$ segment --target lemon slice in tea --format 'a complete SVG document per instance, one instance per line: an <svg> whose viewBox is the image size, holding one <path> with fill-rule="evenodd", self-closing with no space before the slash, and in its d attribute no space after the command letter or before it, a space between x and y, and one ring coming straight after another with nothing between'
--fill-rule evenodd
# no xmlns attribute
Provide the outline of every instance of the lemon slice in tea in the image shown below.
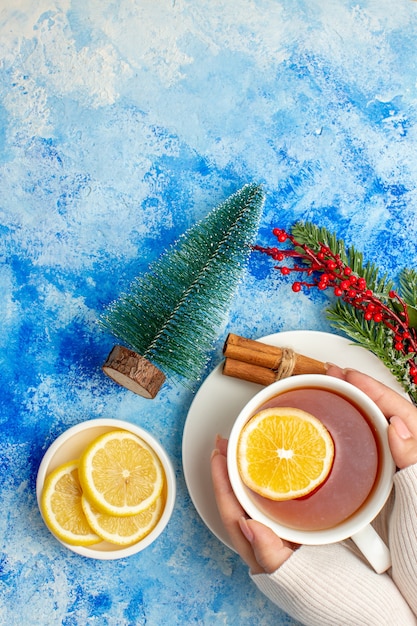
<svg viewBox="0 0 417 626"><path fill-rule="evenodd" d="M273 407L261 411L249 419L240 433L237 449L237 459L240 476L245 485L258 494L274 501L294 499L309 494L324 482L328 476L332 466L334 457L334 445L330 434L324 425L314 416L300 409L284 407Z"/></svg>

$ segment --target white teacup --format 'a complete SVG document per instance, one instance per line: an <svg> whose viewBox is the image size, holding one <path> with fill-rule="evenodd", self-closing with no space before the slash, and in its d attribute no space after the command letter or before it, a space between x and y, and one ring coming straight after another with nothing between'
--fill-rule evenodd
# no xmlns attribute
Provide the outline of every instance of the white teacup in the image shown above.
<svg viewBox="0 0 417 626"><path fill-rule="evenodd" d="M349 383L333 377L324 375L307 374L287 378L272 384L258 392L245 406L236 419L229 438L227 458L229 476L235 495L249 516L271 528L281 538L294 543L312 545L320 545L339 542L350 537L355 543L378 574L386 571L391 565L389 549L370 524L385 505L392 488L395 465L389 448L387 434L388 424L386 418L372 400L360 390ZM345 520L332 527L318 530L303 530L292 528L276 521L259 508L241 479L237 465L237 447L239 436L243 426L265 403L284 392L300 389L315 388L329 391L341 396L358 408L361 413L366 415L367 421L371 427L378 442L379 458L379 467L375 483L368 497L358 510Z"/></svg>

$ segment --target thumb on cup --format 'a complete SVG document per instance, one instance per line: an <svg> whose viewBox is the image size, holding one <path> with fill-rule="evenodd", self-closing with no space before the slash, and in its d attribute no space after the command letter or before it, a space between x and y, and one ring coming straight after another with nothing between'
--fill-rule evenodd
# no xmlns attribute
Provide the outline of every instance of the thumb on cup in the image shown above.
<svg viewBox="0 0 417 626"><path fill-rule="evenodd" d="M286 561L291 556L294 551L287 542L278 537L272 530L261 523L254 520L241 517L239 520L239 525L242 532L251 545L256 561L266 573L272 573Z"/></svg>
<svg viewBox="0 0 417 626"><path fill-rule="evenodd" d="M394 460L398 468L402 469L412 464L417 462L417 439L409 429L406 423L399 416L393 415L389 421L390 425L388 431L388 438L391 452Z"/></svg>

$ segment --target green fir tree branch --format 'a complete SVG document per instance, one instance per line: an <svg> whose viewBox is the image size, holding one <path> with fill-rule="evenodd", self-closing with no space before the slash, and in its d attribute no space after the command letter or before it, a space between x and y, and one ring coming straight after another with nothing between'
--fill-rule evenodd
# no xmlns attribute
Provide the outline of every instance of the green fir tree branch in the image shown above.
<svg viewBox="0 0 417 626"><path fill-rule="evenodd" d="M359 345L369 350L377 356L391 372L410 396L414 403L417 403L417 386L410 378L408 363L410 355L400 355L393 347L394 332L383 324L365 320L363 311L340 299L336 299L334 303L326 309L326 315L332 326L351 338ZM365 279L367 285L379 299L396 311L396 307L389 295L394 286L393 281L389 280L386 275L380 276L377 266L371 262L364 263L363 254L351 246L346 250L344 242L326 229L307 222L298 222L290 231L299 244L305 244L313 250L317 252L323 244L329 248L334 255L338 255L343 262L350 267L357 276ZM403 269L399 276L399 294L406 304L409 318L409 326L417 329L417 271L409 269Z"/></svg>
<svg viewBox="0 0 417 626"><path fill-rule="evenodd" d="M350 246L347 250L344 240L337 238L336 234L331 232L324 227L319 227L310 222L298 222L292 227L291 232L299 243L308 245L313 250L318 251L321 244L326 245L335 254L339 255L342 261L346 264L350 266L354 273L366 280L367 284L375 293L388 296L389 292L393 288L393 283L385 276L379 276L379 270L375 263L368 262L364 263L362 252L358 251L354 246Z"/></svg>

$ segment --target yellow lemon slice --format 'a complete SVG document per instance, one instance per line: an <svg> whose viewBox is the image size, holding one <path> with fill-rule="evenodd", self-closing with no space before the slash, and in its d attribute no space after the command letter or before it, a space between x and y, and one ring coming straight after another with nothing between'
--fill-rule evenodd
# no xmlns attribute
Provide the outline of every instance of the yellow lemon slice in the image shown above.
<svg viewBox="0 0 417 626"><path fill-rule="evenodd" d="M71 545L85 546L92 545L101 541L101 537L92 530L88 523L81 504L82 491L78 474L78 461L71 461L60 466L48 475L45 481L40 500L40 508L45 522L51 532L63 541Z"/></svg>
<svg viewBox="0 0 417 626"><path fill-rule="evenodd" d="M127 546L137 542L147 536L156 525L159 520L163 510L164 504L164 499L161 495L147 508L140 513L135 515L125 516L113 516L100 512L91 505L85 497L82 498L82 506L87 519L91 527L102 539L117 545Z"/></svg>
<svg viewBox="0 0 417 626"><path fill-rule="evenodd" d="M242 430L238 441L237 454L238 469L242 480L251 490L265 497L275 501L294 499L309 494L325 481L332 467L334 456L334 444L329 432L317 418L306 412L295 408L281 407L273 407L259 412L246 423Z"/></svg>
<svg viewBox="0 0 417 626"><path fill-rule="evenodd" d="M161 493L164 482L164 475L160 460L150 446L137 436L124 430L117 430L108 432L100 436L87 446L80 459L79 468L79 476L84 494L89 502L100 511L109 515L124 516L136 515L153 504Z"/></svg>

